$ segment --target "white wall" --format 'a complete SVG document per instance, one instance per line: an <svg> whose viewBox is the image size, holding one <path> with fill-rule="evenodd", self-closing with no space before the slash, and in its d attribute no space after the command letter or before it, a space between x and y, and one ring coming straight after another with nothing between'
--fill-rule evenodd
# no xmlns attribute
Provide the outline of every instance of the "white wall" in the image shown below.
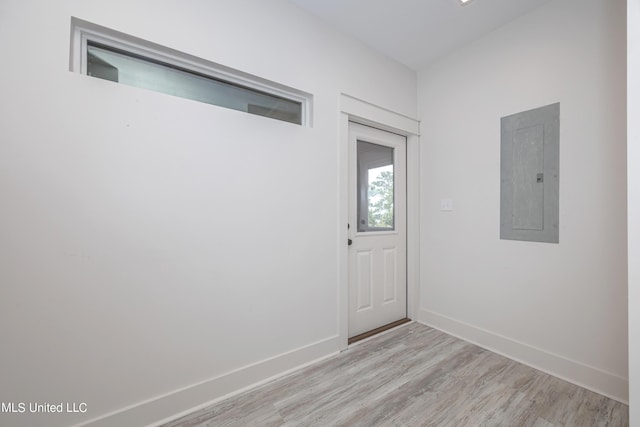
<svg viewBox="0 0 640 427"><path fill-rule="evenodd" d="M104 420L104 425L141 425L176 413L338 349L338 238L343 223L338 218L339 93L343 92L409 116L416 115L416 73L339 34L282 0L151 1L5 0L0 3L0 50L3 54L0 137L0 323L4 329L0 359L0 402L87 402L88 413L37 416L0 414L0 424L54 426L82 422L149 400L146 405ZM314 128L306 128L83 76L68 71L71 15L314 94Z"/></svg>
<svg viewBox="0 0 640 427"><path fill-rule="evenodd" d="M640 29L637 25L640 20L640 0L627 0L627 46L628 50L627 79L628 156L627 160L628 168L628 180L629 274L629 339L630 425L634 427L640 426L640 370L638 364L640 356L640 265L637 261L640 257L640 185L640 167L640 120L640 83L637 78L640 74Z"/></svg>
<svg viewBox="0 0 640 427"><path fill-rule="evenodd" d="M554 0L418 73L421 144L421 321L437 327L625 402L628 396L627 343L627 229L626 225L625 0ZM560 244L553 244L499 240L500 172L500 117L560 101ZM440 198L453 198L454 212L439 212Z"/></svg>

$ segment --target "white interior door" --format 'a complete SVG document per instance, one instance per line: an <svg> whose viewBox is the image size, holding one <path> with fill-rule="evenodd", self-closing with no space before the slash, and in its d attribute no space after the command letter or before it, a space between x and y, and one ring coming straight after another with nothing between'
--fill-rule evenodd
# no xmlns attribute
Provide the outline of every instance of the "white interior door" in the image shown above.
<svg viewBox="0 0 640 427"><path fill-rule="evenodd" d="M354 123L349 123L349 334L349 338L407 317L406 252L406 137Z"/></svg>

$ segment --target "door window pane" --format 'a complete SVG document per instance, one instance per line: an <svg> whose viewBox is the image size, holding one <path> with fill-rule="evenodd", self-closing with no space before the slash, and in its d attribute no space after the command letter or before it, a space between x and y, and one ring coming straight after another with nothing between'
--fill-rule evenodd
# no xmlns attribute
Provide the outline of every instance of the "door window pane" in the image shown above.
<svg viewBox="0 0 640 427"><path fill-rule="evenodd" d="M357 141L358 203L358 231L382 231L394 229L394 148L388 147L363 141Z"/></svg>

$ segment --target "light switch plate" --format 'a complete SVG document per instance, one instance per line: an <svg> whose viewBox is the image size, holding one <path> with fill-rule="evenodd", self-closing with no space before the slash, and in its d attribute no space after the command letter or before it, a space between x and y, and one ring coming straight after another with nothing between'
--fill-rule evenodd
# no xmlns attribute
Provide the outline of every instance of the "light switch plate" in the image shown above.
<svg viewBox="0 0 640 427"><path fill-rule="evenodd" d="M453 211L453 200L451 199L445 198L447 199L441 199L440 204L440 210L443 211Z"/></svg>

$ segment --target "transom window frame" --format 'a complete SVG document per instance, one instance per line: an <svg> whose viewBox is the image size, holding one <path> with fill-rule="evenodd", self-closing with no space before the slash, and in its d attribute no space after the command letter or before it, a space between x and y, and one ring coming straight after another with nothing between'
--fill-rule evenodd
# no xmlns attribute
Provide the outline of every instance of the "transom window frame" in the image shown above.
<svg viewBox="0 0 640 427"><path fill-rule="evenodd" d="M301 127L312 127L312 115L313 95L309 93L296 89L265 79L167 47L132 36L75 17L71 17L70 71L84 75L88 75L88 47L90 43L101 45L154 61L230 84L265 94L299 103L301 107ZM268 118L281 121L272 117L262 116ZM227 108L222 105L218 108ZM298 124L285 121L285 123Z"/></svg>

